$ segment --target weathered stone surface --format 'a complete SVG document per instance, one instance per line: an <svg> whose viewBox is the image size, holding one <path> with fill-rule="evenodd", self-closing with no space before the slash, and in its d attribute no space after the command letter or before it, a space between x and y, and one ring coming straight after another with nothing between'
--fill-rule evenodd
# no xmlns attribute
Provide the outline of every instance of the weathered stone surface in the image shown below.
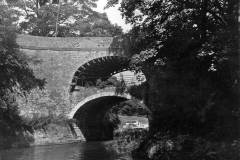
<svg viewBox="0 0 240 160"><path fill-rule="evenodd" d="M59 37L42 37L38 36L22 35L18 35L17 42L21 47L21 48L33 50L46 50L65 51L69 51L98 50L105 50L109 48L112 40L112 37L63 37L65 38Z"/></svg>
<svg viewBox="0 0 240 160"><path fill-rule="evenodd" d="M71 97L68 93L71 83L74 74L80 66L86 63L91 60L101 57L109 56L113 55L107 51L113 38L109 37L96 37L66 38L43 37L24 35L18 35L17 41L22 51L32 59L31 67L32 67L34 72L37 77L46 79L46 84L45 88L49 91L50 97L56 101L66 100L66 96L69 96L68 100L71 101ZM82 99L79 96L87 97L87 94L92 94L92 88L85 88L84 91L85 94L79 94L77 98ZM72 105L64 107L70 108L67 110L70 111ZM96 89L94 89L95 94L96 93ZM77 103L75 100L73 104ZM61 109L64 111L65 109Z"/></svg>
<svg viewBox="0 0 240 160"><path fill-rule="evenodd" d="M69 90L72 83L73 76L80 66L87 63L92 60L103 57L114 56L109 50L112 39L111 37L92 37L70 38L40 37L25 35L18 35L17 42L24 53L32 60L30 65L37 77L42 78L46 80L46 85L45 87L48 101L55 105L52 110L53 112L58 114L62 113L70 118L75 118L79 120L78 126L85 137L86 135L88 139L98 139L100 134L102 137L106 137L102 131L102 126L101 122L104 115L111 106L116 103L129 98L129 95L115 95L115 88L98 89L94 87L81 87L76 91L70 93ZM85 109L84 112L78 111L83 105ZM78 112L77 116L74 115Z"/></svg>

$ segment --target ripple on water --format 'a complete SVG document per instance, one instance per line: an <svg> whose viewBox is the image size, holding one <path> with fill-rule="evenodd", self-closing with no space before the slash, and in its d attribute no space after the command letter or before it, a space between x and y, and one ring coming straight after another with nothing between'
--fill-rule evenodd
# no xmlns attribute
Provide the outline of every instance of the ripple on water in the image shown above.
<svg viewBox="0 0 240 160"><path fill-rule="evenodd" d="M113 145L109 145L109 142L89 142L87 143L77 143L67 144L57 145L41 146L37 146L28 148L14 149L4 150L0 151L0 160L132 160L131 156L128 154L120 154L120 155L115 152L114 153L114 148L110 148L108 147L113 147Z"/></svg>

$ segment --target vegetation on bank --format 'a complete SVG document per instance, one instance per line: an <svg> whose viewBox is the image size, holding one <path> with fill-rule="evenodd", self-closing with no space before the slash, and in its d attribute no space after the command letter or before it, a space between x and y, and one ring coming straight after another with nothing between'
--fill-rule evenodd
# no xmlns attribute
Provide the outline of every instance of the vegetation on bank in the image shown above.
<svg viewBox="0 0 240 160"><path fill-rule="evenodd" d="M139 146L143 141L145 138L147 134L147 130L145 129L128 129L124 130L120 130L122 131L116 130L114 133L114 140L109 144L107 145L111 145L110 149L114 149L115 152L119 154L131 154L132 151L139 147Z"/></svg>
<svg viewBox="0 0 240 160"><path fill-rule="evenodd" d="M28 93L31 89L36 87L41 88L44 86L45 81L41 79L36 78L33 73L33 71L29 68L28 63L28 58L20 51L18 46L15 41L16 37L15 32L9 28L3 27L3 24L9 23L9 19L5 18L1 19L0 26L1 27L0 32L0 132L0 137L1 141L0 148L5 146L1 145L11 145L11 143L15 141L19 141L19 137L23 137L20 140L24 139L24 135L23 135L25 131L31 131L31 127L25 124L19 114L18 105L16 98L18 96L24 96L24 94ZM4 142L9 139L8 143Z"/></svg>
<svg viewBox="0 0 240 160"><path fill-rule="evenodd" d="M143 142L139 145L137 149L132 152L134 157L145 157L145 159L157 160L161 159L162 160L167 160L171 159L178 160L183 160L187 159L196 160L202 160L206 159L211 160L224 160L228 159L233 160L239 160L239 155L240 145L239 140L229 141L215 141L209 140L199 136L194 138L191 134L186 134L170 135L170 133L157 132L156 134L147 136Z"/></svg>
<svg viewBox="0 0 240 160"><path fill-rule="evenodd" d="M7 6L0 6L4 9L0 11L0 76L0 149L15 147L25 147L34 143L34 140L41 140L41 137L34 139L34 132L46 133L50 134L54 133L54 129L50 126L55 126L56 130L61 130L66 134L67 132L71 133L72 130L70 126L71 122L67 121L65 117L56 112L53 107L58 105L55 101L49 98L49 93L44 90L45 80L43 79L36 78L32 70L28 64L35 59L31 59L21 52L16 42L16 31L14 27L8 27L12 25L13 18L12 20L11 14L7 14L6 10L3 8ZM56 144L59 138L64 138L56 135ZM60 107L67 104L62 104L58 103L59 108ZM63 103L67 103L67 101L63 101ZM40 111L37 114L36 110ZM69 132L64 130L69 129Z"/></svg>

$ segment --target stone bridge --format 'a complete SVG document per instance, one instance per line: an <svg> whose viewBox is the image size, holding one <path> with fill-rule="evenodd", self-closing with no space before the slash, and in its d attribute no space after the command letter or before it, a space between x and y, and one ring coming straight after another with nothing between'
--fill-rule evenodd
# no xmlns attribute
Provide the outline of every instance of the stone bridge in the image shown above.
<svg viewBox="0 0 240 160"><path fill-rule="evenodd" d="M103 129L102 120L105 112L115 104L130 98L128 94L119 95L115 93L115 87L109 87L101 89L92 86L86 87L87 83L95 83L97 79L101 78L104 81L113 75L128 70L129 60L120 53L112 53L108 50L113 39L110 37L79 37L81 38L73 37L69 38L47 37L41 37L25 35L18 35L17 41L22 51L30 57L31 61L31 66L37 77L46 79L46 89L50 93L49 97L53 100L58 102L59 106L56 106L56 113L65 115L70 119L76 119L78 126L80 129L79 134L83 133L83 137L89 140L107 139L106 133L110 132L103 132L102 127ZM135 75L127 75L122 78L129 83L137 83Z"/></svg>

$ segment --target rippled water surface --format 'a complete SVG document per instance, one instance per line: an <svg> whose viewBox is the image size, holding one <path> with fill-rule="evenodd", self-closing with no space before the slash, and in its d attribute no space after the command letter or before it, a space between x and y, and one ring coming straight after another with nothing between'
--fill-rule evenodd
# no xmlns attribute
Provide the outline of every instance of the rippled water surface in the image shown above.
<svg viewBox="0 0 240 160"><path fill-rule="evenodd" d="M66 144L58 145L40 146L25 148L18 149L0 150L0 160L132 160L132 159L129 154L118 154L115 152L113 147L110 142L89 142L85 143L80 143Z"/></svg>

